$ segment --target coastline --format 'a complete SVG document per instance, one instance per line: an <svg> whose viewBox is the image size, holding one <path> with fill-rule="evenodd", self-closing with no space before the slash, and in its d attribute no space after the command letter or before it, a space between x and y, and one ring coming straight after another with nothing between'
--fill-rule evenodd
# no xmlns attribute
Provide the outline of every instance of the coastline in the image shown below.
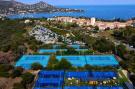
<svg viewBox="0 0 135 89"><path fill-rule="evenodd" d="M5 17L9 19L29 19L36 18L34 19L48 18L62 17L67 17L78 18L91 19L92 17L78 16L61 16L63 15L56 16L52 16L48 17L47 15L47 17L41 16L42 17L38 16L40 17L36 17L33 15L43 14L47 14L60 13L58 12L54 12L50 13L44 12L42 13L31 13L21 14L17 14L5 15L1 16L0 14L1 17ZM106 19L102 18L96 18L98 22L99 21L110 22L118 21L119 22L125 22L129 20L134 20L135 19L135 15L134 17L128 18L127 19L119 18ZM79 12L63 12L66 13L81 13Z"/></svg>
<svg viewBox="0 0 135 89"><path fill-rule="evenodd" d="M125 20L131 19L135 17L135 11L134 13L135 5L116 5L118 6L114 5L110 6L106 5L108 6L57 6L63 8L77 9L81 9L85 11L81 12L54 12L48 13L44 12L40 13L24 14L23 16L21 15L16 15L8 16L13 19L15 18L18 19L16 18L20 19L24 17L25 18L33 16L32 18L50 18L59 16L76 17L76 18L79 17L89 18L94 17L99 19L108 20L120 19ZM107 12L109 13L106 13Z"/></svg>

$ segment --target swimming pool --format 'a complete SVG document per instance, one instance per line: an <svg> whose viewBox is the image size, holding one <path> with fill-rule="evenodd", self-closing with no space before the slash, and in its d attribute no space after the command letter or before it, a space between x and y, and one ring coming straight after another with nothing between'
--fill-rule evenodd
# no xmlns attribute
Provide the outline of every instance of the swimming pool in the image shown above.
<svg viewBox="0 0 135 89"><path fill-rule="evenodd" d="M20 66L25 69L30 69L31 68L31 64L36 63L40 63L43 67L47 67L46 66L50 57L49 55L25 55L23 56L22 56L16 64L15 66L17 67Z"/></svg>

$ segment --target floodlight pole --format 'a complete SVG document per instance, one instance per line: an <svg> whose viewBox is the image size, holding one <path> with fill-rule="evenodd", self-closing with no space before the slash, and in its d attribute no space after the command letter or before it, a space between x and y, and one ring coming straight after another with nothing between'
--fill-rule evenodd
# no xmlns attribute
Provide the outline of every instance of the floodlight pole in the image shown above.
<svg viewBox="0 0 135 89"><path fill-rule="evenodd" d="M60 48L61 55L62 57L62 50Z"/></svg>
<svg viewBox="0 0 135 89"><path fill-rule="evenodd" d="M115 45L115 53L117 56L117 52L116 43L114 43Z"/></svg>

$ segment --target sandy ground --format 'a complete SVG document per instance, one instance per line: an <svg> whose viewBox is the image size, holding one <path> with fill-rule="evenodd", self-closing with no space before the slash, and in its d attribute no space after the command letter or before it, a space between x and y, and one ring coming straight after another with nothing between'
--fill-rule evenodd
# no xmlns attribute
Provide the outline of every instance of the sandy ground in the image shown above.
<svg viewBox="0 0 135 89"><path fill-rule="evenodd" d="M14 83L18 83L21 82L22 79L20 78L14 78L16 79L8 78L0 78L0 89L12 89L14 84Z"/></svg>

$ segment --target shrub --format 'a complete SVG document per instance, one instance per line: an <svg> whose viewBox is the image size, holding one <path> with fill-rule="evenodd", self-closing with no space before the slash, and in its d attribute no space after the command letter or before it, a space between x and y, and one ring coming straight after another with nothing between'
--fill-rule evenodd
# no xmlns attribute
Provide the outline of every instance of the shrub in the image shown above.
<svg viewBox="0 0 135 89"><path fill-rule="evenodd" d="M56 68L59 62L56 58L56 56L55 55L51 55L47 66L47 69L51 70L58 69Z"/></svg>
<svg viewBox="0 0 135 89"><path fill-rule="evenodd" d="M13 89L25 89L25 86L24 88L23 84L19 83L15 83L13 87Z"/></svg>
<svg viewBox="0 0 135 89"><path fill-rule="evenodd" d="M18 67L12 71L11 76L13 78L21 76L23 71L23 68L19 67Z"/></svg>
<svg viewBox="0 0 135 89"><path fill-rule="evenodd" d="M62 59L58 64L58 69L61 69L68 70L72 68L72 64L65 59Z"/></svg>
<svg viewBox="0 0 135 89"><path fill-rule="evenodd" d="M31 66L32 69L35 70L43 69L43 66L39 63L33 63Z"/></svg>
<svg viewBox="0 0 135 89"><path fill-rule="evenodd" d="M7 77L5 78L9 77L9 73L7 72L0 72L0 77Z"/></svg>
<svg viewBox="0 0 135 89"><path fill-rule="evenodd" d="M23 80L22 79L22 84L24 84L24 85L32 83L34 79L34 75L30 73L26 72L28 73L25 73L21 76Z"/></svg>
<svg viewBox="0 0 135 89"><path fill-rule="evenodd" d="M12 69L13 69L13 66L11 65L4 64L0 64L0 72L7 72Z"/></svg>

